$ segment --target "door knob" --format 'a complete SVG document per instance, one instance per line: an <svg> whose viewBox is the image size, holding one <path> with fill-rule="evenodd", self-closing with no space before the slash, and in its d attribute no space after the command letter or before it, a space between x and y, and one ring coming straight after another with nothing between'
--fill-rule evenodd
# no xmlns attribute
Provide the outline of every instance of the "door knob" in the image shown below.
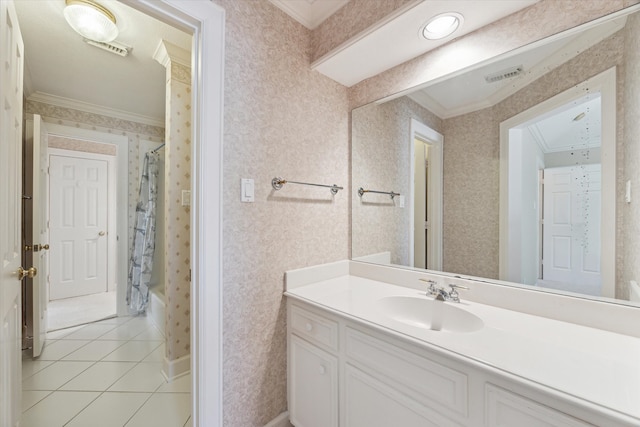
<svg viewBox="0 0 640 427"><path fill-rule="evenodd" d="M50 245L48 244L43 244L45 245L41 245L40 248L43 250L48 250L50 249Z"/></svg>
<svg viewBox="0 0 640 427"><path fill-rule="evenodd" d="M19 280L21 280L25 278L34 278L37 274L37 269L34 267L29 267L31 268L25 270L23 267L19 267L18 272Z"/></svg>
<svg viewBox="0 0 640 427"><path fill-rule="evenodd" d="M99 234L99 236L104 236L106 234L105 231L101 231L97 234Z"/></svg>

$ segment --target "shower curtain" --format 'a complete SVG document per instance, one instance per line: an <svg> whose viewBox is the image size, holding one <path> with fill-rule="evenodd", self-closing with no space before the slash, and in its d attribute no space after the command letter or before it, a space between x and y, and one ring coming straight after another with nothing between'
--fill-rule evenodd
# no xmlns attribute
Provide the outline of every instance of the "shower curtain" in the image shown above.
<svg viewBox="0 0 640 427"><path fill-rule="evenodd" d="M134 315L145 314L149 298L149 283L151 278L155 245L155 231L158 172L158 154L149 152L145 155L139 191L139 197L136 209L133 241L129 264L129 268L127 292L127 303L130 313Z"/></svg>

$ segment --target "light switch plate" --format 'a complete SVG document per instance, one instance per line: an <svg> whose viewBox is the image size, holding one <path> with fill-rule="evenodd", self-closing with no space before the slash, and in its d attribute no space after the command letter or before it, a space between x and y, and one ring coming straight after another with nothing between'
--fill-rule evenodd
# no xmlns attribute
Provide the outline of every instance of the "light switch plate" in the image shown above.
<svg viewBox="0 0 640 427"><path fill-rule="evenodd" d="M191 203L191 191L189 190L182 190L181 197L181 205L184 207L189 207Z"/></svg>
<svg viewBox="0 0 640 427"><path fill-rule="evenodd" d="M255 188L253 179L241 179L241 202L245 202L250 203L254 202L255 198Z"/></svg>

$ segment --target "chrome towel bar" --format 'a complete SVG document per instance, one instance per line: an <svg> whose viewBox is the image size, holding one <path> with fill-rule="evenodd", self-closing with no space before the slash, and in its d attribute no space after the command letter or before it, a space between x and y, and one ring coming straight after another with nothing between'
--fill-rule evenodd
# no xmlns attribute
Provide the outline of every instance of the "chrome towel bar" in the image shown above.
<svg viewBox="0 0 640 427"><path fill-rule="evenodd" d="M391 199L394 199L395 196L400 196L400 193L396 193L392 191L391 192L387 192L371 190L366 190L361 187L358 190L358 194L361 198L365 193L370 193L383 194L390 195Z"/></svg>
<svg viewBox="0 0 640 427"><path fill-rule="evenodd" d="M338 191L344 188L336 185L337 184L330 185L316 184L312 183L298 182L294 181L286 180L280 177L274 177L271 182L272 186L276 191L281 189L286 183L312 186L330 188L331 193L334 195L338 193Z"/></svg>

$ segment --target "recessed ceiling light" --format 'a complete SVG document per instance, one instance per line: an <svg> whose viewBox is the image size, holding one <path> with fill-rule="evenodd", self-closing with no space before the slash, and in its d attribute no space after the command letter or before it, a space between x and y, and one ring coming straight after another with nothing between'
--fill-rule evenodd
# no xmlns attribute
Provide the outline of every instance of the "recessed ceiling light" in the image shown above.
<svg viewBox="0 0 640 427"><path fill-rule="evenodd" d="M64 14L65 18L71 27L79 34L88 39L99 42L109 42L113 40L117 37L118 33L115 16L105 7L91 0L66 0L66 6L64 10Z"/></svg>
<svg viewBox="0 0 640 427"><path fill-rule="evenodd" d="M435 40L444 38L455 32L462 24L464 20L463 16L461 14L454 12L449 12L447 13L439 14L430 19L424 26L422 30L422 34L426 39Z"/></svg>

